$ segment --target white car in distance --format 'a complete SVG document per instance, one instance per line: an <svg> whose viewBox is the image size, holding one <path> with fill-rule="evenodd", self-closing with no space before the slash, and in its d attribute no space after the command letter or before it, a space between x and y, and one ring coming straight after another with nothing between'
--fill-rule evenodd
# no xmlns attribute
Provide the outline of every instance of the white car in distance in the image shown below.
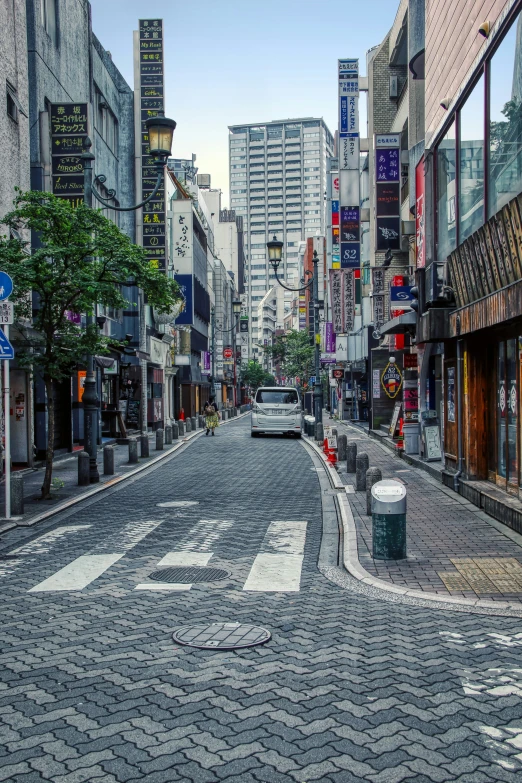
<svg viewBox="0 0 522 783"><path fill-rule="evenodd" d="M255 437L261 434L293 434L296 438L301 438L301 403L297 389L293 387L260 387L256 392L251 415L251 436Z"/></svg>

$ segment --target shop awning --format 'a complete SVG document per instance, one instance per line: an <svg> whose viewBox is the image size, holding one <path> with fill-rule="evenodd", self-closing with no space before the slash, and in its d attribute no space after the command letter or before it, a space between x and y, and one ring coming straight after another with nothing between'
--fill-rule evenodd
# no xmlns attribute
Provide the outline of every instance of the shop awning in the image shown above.
<svg viewBox="0 0 522 783"><path fill-rule="evenodd" d="M99 356L95 356L95 360L97 365L105 369L112 368L117 360L114 358L103 356L104 357Z"/></svg>
<svg viewBox="0 0 522 783"><path fill-rule="evenodd" d="M383 324L379 329L380 335L389 334L404 334L410 332L411 328L416 326L417 320L417 314L414 310L403 314Z"/></svg>

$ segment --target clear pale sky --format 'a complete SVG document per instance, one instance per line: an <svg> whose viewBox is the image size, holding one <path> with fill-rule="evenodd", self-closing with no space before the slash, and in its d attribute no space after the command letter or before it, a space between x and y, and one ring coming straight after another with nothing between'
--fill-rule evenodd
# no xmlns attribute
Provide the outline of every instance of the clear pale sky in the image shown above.
<svg viewBox="0 0 522 783"><path fill-rule="evenodd" d="M211 173L213 186L223 190L223 206L228 206L228 125L309 116L323 117L332 133L337 129L337 57L359 57L361 75L366 75L366 51L380 43L392 25L399 4L399 0L347 0L343 14L343 3L334 0L174 0L91 0L93 30L129 84L133 87L133 33L140 18L163 18L166 53L165 62L166 114L178 122L174 138L173 157L189 158L196 152L199 173Z"/></svg>

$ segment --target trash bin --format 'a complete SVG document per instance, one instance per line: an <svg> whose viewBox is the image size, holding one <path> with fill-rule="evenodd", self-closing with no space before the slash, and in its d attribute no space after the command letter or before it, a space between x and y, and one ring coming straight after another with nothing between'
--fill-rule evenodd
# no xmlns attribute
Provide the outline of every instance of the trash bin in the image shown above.
<svg viewBox="0 0 522 783"><path fill-rule="evenodd" d="M414 455L419 453L419 426L418 422L403 422L404 448L405 453Z"/></svg>
<svg viewBox="0 0 522 783"><path fill-rule="evenodd" d="M397 560L406 559L406 487L401 483L394 480L383 480L374 484L371 489L372 499L372 525L373 559L390 559Z"/></svg>

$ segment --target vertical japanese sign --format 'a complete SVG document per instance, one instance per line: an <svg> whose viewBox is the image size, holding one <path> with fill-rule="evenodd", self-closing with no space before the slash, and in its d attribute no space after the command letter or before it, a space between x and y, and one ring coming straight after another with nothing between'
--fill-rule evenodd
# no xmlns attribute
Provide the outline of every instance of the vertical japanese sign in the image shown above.
<svg viewBox="0 0 522 783"><path fill-rule="evenodd" d="M51 104L51 135L52 157L52 193L60 197L67 199L74 207L83 202L84 181L83 164L81 158L84 140L88 134L88 105L84 103L75 104L69 103Z"/></svg>
<svg viewBox="0 0 522 783"><path fill-rule="evenodd" d="M354 270L343 270L343 298L344 320L344 332L348 333L352 331L354 327L355 307L355 289Z"/></svg>
<svg viewBox="0 0 522 783"><path fill-rule="evenodd" d="M336 172L331 174L331 204L332 258L332 268L336 269L340 267L340 255L339 232L339 174Z"/></svg>
<svg viewBox="0 0 522 783"><path fill-rule="evenodd" d="M357 59L343 59L338 61L339 123L339 183L340 237L340 269L360 268L360 222L359 135L359 67Z"/></svg>
<svg viewBox="0 0 522 783"><path fill-rule="evenodd" d="M333 332L337 335L343 333L343 302L342 279L342 272L339 270L330 270L330 291L332 314L332 322Z"/></svg>
<svg viewBox="0 0 522 783"><path fill-rule="evenodd" d="M375 134L375 163L377 198L376 233L376 251L401 250L400 190L400 134Z"/></svg>
<svg viewBox="0 0 522 783"><path fill-rule="evenodd" d="M159 19L147 20L142 18L139 22L139 76L140 126L139 130L141 147L141 179L142 199L147 198L154 189L157 178L157 169L150 154L148 133L145 124L146 120L159 114L164 114L164 61L163 20ZM166 271L167 267L166 250L166 216L165 185L164 180L154 199L146 204L143 210L143 235L142 242L145 253L156 268Z"/></svg>
<svg viewBox="0 0 522 783"><path fill-rule="evenodd" d="M325 322L325 353L335 353L335 335L332 322Z"/></svg>
<svg viewBox="0 0 522 783"><path fill-rule="evenodd" d="M416 223L416 264L417 268L425 267L426 260L425 239L425 187L424 164L424 156L416 167L415 177L416 199L415 221Z"/></svg>

